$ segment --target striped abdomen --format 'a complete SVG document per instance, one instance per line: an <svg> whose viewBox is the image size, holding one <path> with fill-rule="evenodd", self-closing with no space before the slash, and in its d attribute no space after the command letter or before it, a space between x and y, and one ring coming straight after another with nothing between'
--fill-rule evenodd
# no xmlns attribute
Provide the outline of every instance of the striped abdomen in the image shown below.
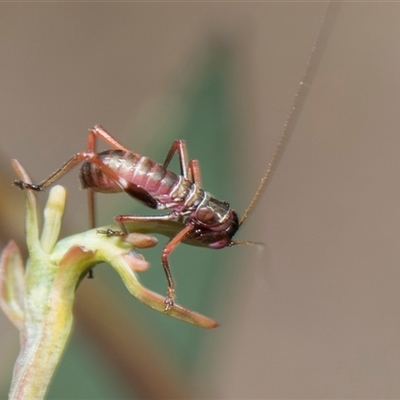
<svg viewBox="0 0 400 400"><path fill-rule="evenodd" d="M172 200L170 195L174 188L180 181L180 177L147 157L139 155L135 153L121 150L108 150L98 154L98 157L106 167L115 172L120 180L117 182L109 177L100 167L88 160L81 166L80 177L83 188L89 188L97 192L106 193L126 192L132 196L147 203L142 197L141 193L137 194L135 188L140 188L149 194L158 203L166 203Z"/></svg>

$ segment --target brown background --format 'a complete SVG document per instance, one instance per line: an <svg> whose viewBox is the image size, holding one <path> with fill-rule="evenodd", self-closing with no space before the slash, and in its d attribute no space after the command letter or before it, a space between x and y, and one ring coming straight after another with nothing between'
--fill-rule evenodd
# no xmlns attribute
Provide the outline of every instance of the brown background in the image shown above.
<svg viewBox="0 0 400 400"><path fill-rule="evenodd" d="M250 246L231 250L243 267L236 294L223 302L233 309L220 328L206 338L202 358L194 368L199 382L206 382L220 398L400 398L400 185L399 181L400 117L400 3L350 3L343 6L295 135L269 188L239 236L266 242L265 252L257 254ZM84 147L86 128L100 122L126 143L136 109L140 114L162 92L169 81L213 31L241 44L242 62L238 72L238 99L247 112L241 141L233 146L237 184L244 188L240 205L250 197L272 154L324 10L323 3L158 3L1 3L0 8L0 133L3 165L12 157L19 158L35 177L44 177L64 159ZM10 364L17 350L15 331L1 315L0 376L9 377ZM71 190L68 222L78 230L86 227L85 197L79 191ZM62 182L76 188L75 173Z"/></svg>

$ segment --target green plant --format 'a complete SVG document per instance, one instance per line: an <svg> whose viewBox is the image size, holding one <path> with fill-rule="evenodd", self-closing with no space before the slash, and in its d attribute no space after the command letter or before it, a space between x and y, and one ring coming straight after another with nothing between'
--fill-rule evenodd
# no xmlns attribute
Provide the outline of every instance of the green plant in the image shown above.
<svg viewBox="0 0 400 400"><path fill-rule="evenodd" d="M43 229L40 236L35 193L26 189L26 235L29 257L25 269L21 254L15 242L11 241L2 252L0 263L0 306L9 319L20 331L21 350L15 365L9 398L13 400L26 399L34 400L43 398L55 369L60 359L71 331L73 318L72 309L75 291L89 270L99 263L105 262L111 265L119 274L129 292L141 302L159 312L165 312L164 297L145 288L138 279L137 272L145 270L149 265L135 249L151 247L157 245L157 239L147 234L148 229L154 229L154 233L171 233L178 227L173 223L151 228L142 224L130 224L131 233L124 237L111 237L101 234L95 229L58 240L66 198L65 189L61 186L55 186L51 189L44 213ZM218 324L211 319L175 304L167 315L204 328L214 328ZM13 165L20 179L30 183L30 179L20 164L14 159ZM100 230L106 230L112 227L107 225Z"/></svg>

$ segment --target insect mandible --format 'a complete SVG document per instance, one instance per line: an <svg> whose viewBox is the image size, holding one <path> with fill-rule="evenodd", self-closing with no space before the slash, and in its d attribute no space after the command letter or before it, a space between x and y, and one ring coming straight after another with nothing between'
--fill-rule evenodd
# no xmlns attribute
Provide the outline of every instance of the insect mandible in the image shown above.
<svg viewBox="0 0 400 400"><path fill-rule="evenodd" d="M167 282L167 296L165 300L165 312L174 306L175 286L168 260L170 254L181 241L190 242L217 249L238 244L248 244L253 242L232 240L235 234L246 219L269 182L281 158L299 117L331 31L339 8L339 3L333 2L329 4L309 57L304 73L299 85L275 151L272 158L250 203L240 219L227 202L218 200L201 187L199 164L197 160L188 160L185 141L175 139L162 165L146 157L133 152L118 142L112 135L98 124L89 130L87 151L78 153L71 158L60 168L39 184L32 184L17 180L13 182L18 188L42 191L53 183L75 166L83 161L80 171L80 178L83 188L89 189L90 198L93 198L93 192L110 193L124 192L152 209L168 210L168 214L151 216L119 215L113 218L120 230L97 231L108 236L120 236L130 233L124 223L131 222L152 222L179 221L181 228L177 234L171 238L162 251L161 259ZM180 176L167 168L175 153L179 156ZM103 141L112 149L95 153L95 142L97 138ZM91 226L95 226L93 206L91 207Z"/></svg>

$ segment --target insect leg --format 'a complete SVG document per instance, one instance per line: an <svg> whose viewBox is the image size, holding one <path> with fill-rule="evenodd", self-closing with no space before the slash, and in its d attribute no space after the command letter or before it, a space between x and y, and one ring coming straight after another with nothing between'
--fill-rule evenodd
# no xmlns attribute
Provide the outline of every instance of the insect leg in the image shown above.
<svg viewBox="0 0 400 400"><path fill-rule="evenodd" d="M185 142L183 140L177 139L173 143L167 154L163 166L166 169L175 153L178 152L181 173L184 178L200 186L200 169L198 160L194 160L188 161L187 150ZM107 131L101 125L96 125L89 130L88 143L88 153L96 153L95 146L95 138L97 137L113 148L129 152L131 151L121 144Z"/></svg>
<svg viewBox="0 0 400 400"><path fill-rule="evenodd" d="M87 152L92 154L93 156L91 161L98 165L103 172L115 181L119 177L115 173L106 166L96 155L96 138L103 140L107 144L114 148L126 151L130 151L123 146L114 138L100 125L95 125L93 128L89 129L87 148ZM96 213L95 204L95 195L93 190L89 187L88 192L89 225L92 229L96 226L95 217ZM93 270L90 268L88 276L89 278L93 278Z"/></svg>
<svg viewBox="0 0 400 400"><path fill-rule="evenodd" d="M50 185L57 180L80 162L85 159L90 159L92 156L92 154L83 152L75 155L70 159L60 168L53 173L47 178L38 184L33 184L27 183L21 180L16 180L13 182L15 186L19 187L21 189L30 189L36 191L41 191Z"/></svg>
<svg viewBox="0 0 400 400"><path fill-rule="evenodd" d="M89 215L89 228L94 229L96 225L96 218L95 195L94 191L90 188L88 188L87 196ZM92 133L93 128L89 130L87 147L87 151L92 153L96 153L96 144L95 140L96 136ZM93 273L92 268L89 273L89 277L93 277Z"/></svg>
<svg viewBox="0 0 400 400"><path fill-rule="evenodd" d="M166 169L173 157L177 151L179 159L181 173L184 178L200 186L200 179L199 162L196 160L187 161L188 159L186 144L183 140L177 139L173 143L170 149L167 154L166 158L163 165Z"/></svg>
<svg viewBox="0 0 400 400"><path fill-rule="evenodd" d="M170 240L164 248L162 252L162 263L167 280L168 285L167 296L165 300L165 312L168 312L172 308L174 304L175 292L175 287L170 268L168 260L168 256L173 250L184 238L188 233L194 229L194 225L188 225L183 229L174 237Z"/></svg>
<svg viewBox="0 0 400 400"><path fill-rule="evenodd" d="M106 234L109 236L121 236L129 234L129 230L126 228L125 223L128 222L157 222L170 221L176 219L176 215L172 213L164 215L148 216L124 215L119 215L114 218L114 222L120 227L121 231L115 231L110 229L106 230L108 231L98 230L98 233Z"/></svg>
<svg viewBox="0 0 400 400"><path fill-rule="evenodd" d="M95 125L93 128L89 129L87 148L88 153L96 154L96 138L100 139L113 148L126 151L130 151L121 144L108 132L100 125ZM95 228L95 207L94 194L93 190L89 188L88 191L89 218L91 228Z"/></svg>
<svg viewBox="0 0 400 400"><path fill-rule="evenodd" d="M18 186L21 189L29 189L37 191L41 191L53 183L84 159L90 159L94 156L95 150L95 137L99 138L112 147L121 150L130 151L122 145L115 139L103 128L99 124L89 130L87 152L77 153L60 168L39 184L31 184L18 180L14 180L14 185Z"/></svg>
<svg viewBox="0 0 400 400"><path fill-rule="evenodd" d="M119 184L119 179L118 175L111 170L96 156L96 138L103 140L104 142L112 147L121 150L130 151L122 145L108 132L100 125L96 125L89 130L87 147L87 151L93 154L92 162L98 165L103 172L112 179ZM94 228L96 223L95 220L96 211L95 208L95 198L94 191L89 188L88 193L89 222L92 229ZM89 278L93 278L93 271L92 268L89 272Z"/></svg>
<svg viewBox="0 0 400 400"><path fill-rule="evenodd" d="M167 297L165 300L165 310L166 312L173 306L174 302L175 285L172 276L168 260L168 256L172 251L184 238L188 233L194 229L194 225L187 225L175 236L170 240L164 248L162 254L162 265L166 276L168 288L167 291ZM108 236L121 236L129 233L124 224L126 222L160 222L175 219L176 217L172 212L171 214L154 216L117 215L114 219L115 223L121 228L121 231L116 231L109 229L105 231L103 230L98 230L98 233L107 235Z"/></svg>
<svg viewBox="0 0 400 400"><path fill-rule="evenodd" d="M113 148L129 152L130 150L121 144L107 131L100 125L95 125L93 128L89 129L88 142L88 151L95 152L95 137L96 137L102 140L107 144Z"/></svg>
<svg viewBox="0 0 400 400"><path fill-rule="evenodd" d="M181 173L185 179L188 179L188 160L186 145L184 141L179 139L178 139L173 142L173 143L166 156L165 160L163 164L164 168L167 168L175 153L178 152L179 161L180 165Z"/></svg>
<svg viewBox="0 0 400 400"><path fill-rule="evenodd" d="M201 180L200 169L198 160L191 160L189 163L189 172L190 176L189 180L197 185L197 186L201 187Z"/></svg>

